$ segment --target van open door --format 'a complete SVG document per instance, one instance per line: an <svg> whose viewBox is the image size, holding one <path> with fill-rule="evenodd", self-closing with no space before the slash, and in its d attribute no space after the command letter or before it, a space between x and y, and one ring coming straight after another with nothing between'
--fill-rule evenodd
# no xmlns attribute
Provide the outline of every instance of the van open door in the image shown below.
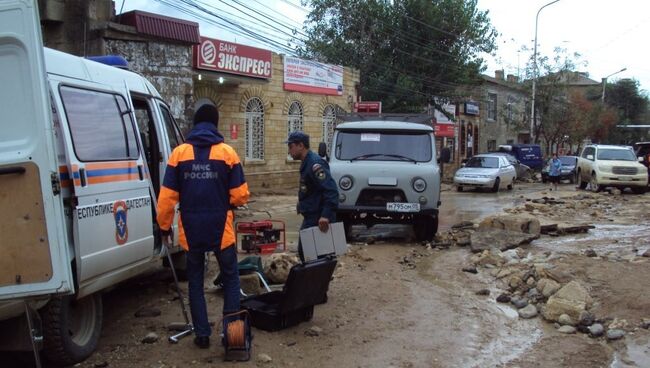
<svg viewBox="0 0 650 368"><path fill-rule="evenodd" d="M0 130L0 228L0 300L57 293L71 293L74 287L64 229L64 214L59 185L57 163L44 64L43 49L36 1L2 0L0 6Z"/></svg>

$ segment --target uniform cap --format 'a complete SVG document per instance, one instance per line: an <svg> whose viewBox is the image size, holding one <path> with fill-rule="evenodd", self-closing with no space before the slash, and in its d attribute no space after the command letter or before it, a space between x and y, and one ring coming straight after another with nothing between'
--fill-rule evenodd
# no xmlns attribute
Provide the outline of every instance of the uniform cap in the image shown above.
<svg viewBox="0 0 650 368"><path fill-rule="evenodd" d="M293 143L302 143L306 146L304 147L309 147L309 135L301 131L295 131L289 134L287 141L284 142L288 144Z"/></svg>
<svg viewBox="0 0 650 368"><path fill-rule="evenodd" d="M193 121L195 125L202 122L208 122L213 124L218 127L219 118L219 114L217 109L214 105L210 104L203 104L196 112Z"/></svg>

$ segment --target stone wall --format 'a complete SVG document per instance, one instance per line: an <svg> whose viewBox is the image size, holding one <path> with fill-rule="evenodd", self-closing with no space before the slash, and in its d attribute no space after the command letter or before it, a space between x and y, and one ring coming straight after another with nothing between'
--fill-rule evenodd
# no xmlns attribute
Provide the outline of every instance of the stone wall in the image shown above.
<svg viewBox="0 0 650 368"><path fill-rule="evenodd" d="M128 60L130 69L144 75L156 88L164 99L168 103L173 116L185 131L189 128L192 119L193 93L194 88L193 77L194 72L191 66L192 49L190 45L181 45L164 42L109 39L105 40L105 54L121 55Z"/></svg>

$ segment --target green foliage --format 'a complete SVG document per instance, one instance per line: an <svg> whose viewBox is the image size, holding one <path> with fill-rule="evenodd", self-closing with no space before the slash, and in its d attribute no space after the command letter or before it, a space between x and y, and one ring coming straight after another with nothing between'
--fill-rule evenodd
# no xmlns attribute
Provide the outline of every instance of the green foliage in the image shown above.
<svg viewBox="0 0 650 368"><path fill-rule="evenodd" d="M313 0L308 2L312 9L307 21L308 39L299 50L301 56L312 58L328 63L350 66L360 70L360 94L364 100L381 100L385 112L419 112L437 97L450 97L456 94L458 86L477 84L480 80L480 72L485 69L484 60L479 57L480 52L492 52L495 48L496 31L490 24L488 13L477 10L477 0L369 0Z"/></svg>
<svg viewBox="0 0 650 368"><path fill-rule="evenodd" d="M620 79L615 84L606 84L605 104L616 110L618 114L618 125L648 124L648 96L642 93L639 89L639 85L638 81L631 79ZM608 142L618 144L630 144L643 139L647 130L631 129L625 129L613 127L609 130Z"/></svg>

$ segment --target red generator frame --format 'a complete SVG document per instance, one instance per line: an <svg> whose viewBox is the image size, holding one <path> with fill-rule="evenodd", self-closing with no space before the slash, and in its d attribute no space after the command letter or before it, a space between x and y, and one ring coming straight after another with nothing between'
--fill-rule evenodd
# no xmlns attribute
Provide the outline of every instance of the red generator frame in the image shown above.
<svg viewBox="0 0 650 368"><path fill-rule="evenodd" d="M282 245L282 251L286 251L286 241L285 224L283 220L267 219L266 220L240 221L235 224L235 234L237 250L240 253L268 254L273 253Z"/></svg>

